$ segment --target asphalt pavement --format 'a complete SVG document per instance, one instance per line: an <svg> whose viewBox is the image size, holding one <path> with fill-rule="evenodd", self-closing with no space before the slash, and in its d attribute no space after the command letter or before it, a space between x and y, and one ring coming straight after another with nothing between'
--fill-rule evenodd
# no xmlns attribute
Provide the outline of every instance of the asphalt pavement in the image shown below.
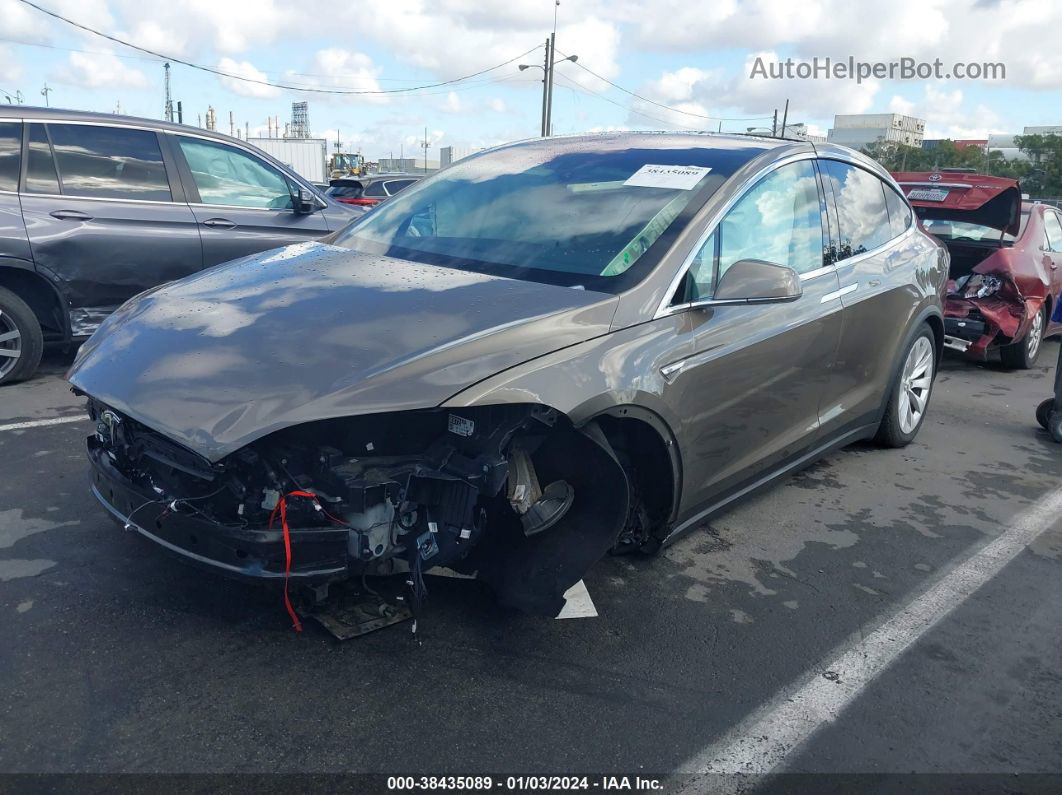
<svg viewBox="0 0 1062 795"><path fill-rule="evenodd" d="M0 430L0 681L0 773L125 773L344 772L458 774L579 772L666 775L682 769L807 680L838 675L822 667L912 605L1062 486L1062 450L1034 423L1034 407L1049 394L1058 345L1051 342L1034 371L1018 372L946 359L926 422L916 442L902 451L861 444L839 451L693 532L654 559L606 558L585 579L599 616L561 621L527 617L498 609L477 582L433 578L417 644L405 623L342 643L314 624L295 635L276 594L203 574L111 522L89 494L84 446L88 420L62 421L81 412L61 377L70 356L53 351L33 381L0 389L0 426L27 425ZM808 719L808 735L788 750L779 769L796 773L1062 773L1062 523L1059 519L999 566L902 648L883 641L888 664L854 689L829 720Z"/></svg>

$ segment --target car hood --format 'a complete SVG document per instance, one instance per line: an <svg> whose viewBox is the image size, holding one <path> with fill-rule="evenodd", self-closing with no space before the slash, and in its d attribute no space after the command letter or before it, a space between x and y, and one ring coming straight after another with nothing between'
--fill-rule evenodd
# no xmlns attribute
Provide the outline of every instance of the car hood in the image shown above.
<svg viewBox="0 0 1062 795"><path fill-rule="evenodd" d="M936 172L900 172L893 175L921 219L961 221L983 225L1017 236L1020 230L1021 192L1019 183L1014 179L966 173Z"/></svg>
<svg viewBox="0 0 1062 795"><path fill-rule="evenodd" d="M434 407L465 388L508 367L608 332L617 301L616 296L368 255L316 242L299 244L237 260L141 294L118 309L83 346L67 377L78 389L214 461L269 433L305 422L357 414Z"/></svg>

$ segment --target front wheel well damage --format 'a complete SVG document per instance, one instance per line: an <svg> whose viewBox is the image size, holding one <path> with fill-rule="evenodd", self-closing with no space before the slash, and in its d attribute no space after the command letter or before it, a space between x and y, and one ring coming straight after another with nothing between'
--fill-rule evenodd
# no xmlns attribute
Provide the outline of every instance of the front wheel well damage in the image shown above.
<svg viewBox="0 0 1062 795"><path fill-rule="evenodd" d="M623 538L665 526L670 506L665 448L651 428L637 420L603 416L576 427L564 413L540 404L512 404L383 413L310 422L273 433L212 464L119 412L90 400L98 431L90 445L156 506L136 507L136 523L149 522L170 544L183 545L180 524L211 522L212 532L233 548L218 563L260 577L284 572L281 537L271 522L284 498L296 491L316 498L287 501L285 520L291 527L291 571L303 574L339 570L349 576L407 573L416 582L421 571L437 566L475 574L494 590L500 603L538 614L555 616L564 605L564 593Z"/></svg>

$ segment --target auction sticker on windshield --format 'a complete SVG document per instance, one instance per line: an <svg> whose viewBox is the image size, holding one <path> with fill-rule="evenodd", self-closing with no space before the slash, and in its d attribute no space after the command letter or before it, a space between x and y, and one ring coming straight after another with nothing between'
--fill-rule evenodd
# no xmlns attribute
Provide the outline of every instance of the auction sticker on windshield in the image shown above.
<svg viewBox="0 0 1062 795"><path fill-rule="evenodd" d="M678 166L646 164L623 183L627 186L692 190L702 178L712 170L708 167L692 166Z"/></svg>

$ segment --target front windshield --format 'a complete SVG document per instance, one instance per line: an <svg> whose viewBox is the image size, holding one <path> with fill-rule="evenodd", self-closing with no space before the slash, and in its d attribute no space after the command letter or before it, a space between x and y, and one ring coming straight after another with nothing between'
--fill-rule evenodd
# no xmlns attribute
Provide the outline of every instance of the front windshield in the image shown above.
<svg viewBox="0 0 1062 795"><path fill-rule="evenodd" d="M495 274L605 290L616 289L633 268L667 232L684 226L683 212L693 212L738 167L760 151L746 144L691 141L687 136L678 146L664 138L659 147L635 149L625 140L540 141L512 146L468 158L409 188L340 233L334 244L361 251Z"/></svg>

